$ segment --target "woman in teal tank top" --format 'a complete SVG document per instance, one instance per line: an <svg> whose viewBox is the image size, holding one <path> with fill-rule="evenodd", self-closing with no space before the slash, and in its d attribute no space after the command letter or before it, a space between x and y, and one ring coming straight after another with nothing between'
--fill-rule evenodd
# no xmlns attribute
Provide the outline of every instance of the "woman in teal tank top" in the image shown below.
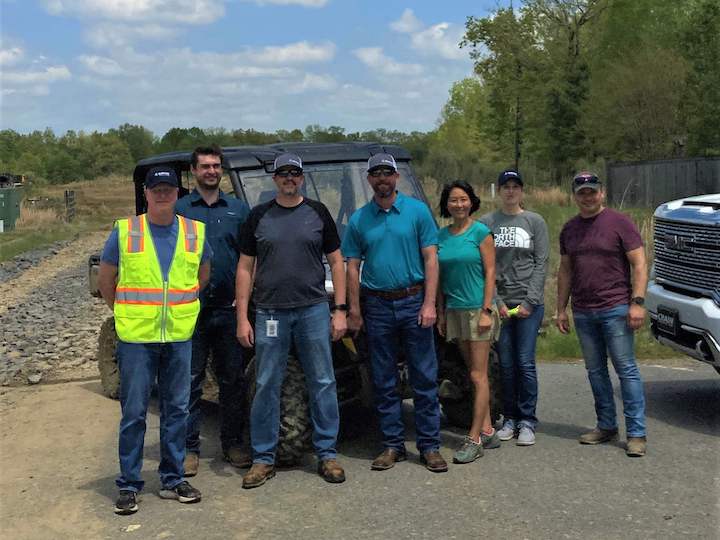
<svg viewBox="0 0 720 540"><path fill-rule="evenodd" d="M495 283L495 248L492 234L487 226L472 219L471 215L479 208L480 201L469 184L462 180L445 185L441 197L440 212L443 217L452 218L452 223L439 231L438 257L440 268L440 286L438 290L438 330L449 341L457 341L469 370L469 375L475 389L472 423L468 435L454 456L455 463L469 463L482 456L484 448L496 448L501 444L491 422L489 402L490 391L487 371L490 346L496 338L499 321L493 302Z"/></svg>

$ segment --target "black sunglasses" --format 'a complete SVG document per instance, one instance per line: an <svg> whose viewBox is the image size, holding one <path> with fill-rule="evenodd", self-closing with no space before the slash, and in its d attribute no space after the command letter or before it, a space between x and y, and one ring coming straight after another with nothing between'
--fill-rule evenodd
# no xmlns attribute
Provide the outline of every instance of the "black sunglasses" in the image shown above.
<svg viewBox="0 0 720 540"><path fill-rule="evenodd" d="M582 174L584 175L579 175L574 178L573 181L574 186L579 186L591 183L597 184L601 183L599 179L596 175L592 174Z"/></svg>
<svg viewBox="0 0 720 540"><path fill-rule="evenodd" d="M388 169L375 169L377 170L369 171L369 175L374 178L377 178L381 176L385 177L389 177L393 176L396 172L396 171Z"/></svg>
<svg viewBox="0 0 720 540"><path fill-rule="evenodd" d="M275 175L281 178L287 178L288 176L295 177L299 177L303 175L303 171L298 169L291 169L293 170L283 171L279 171L275 172Z"/></svg>

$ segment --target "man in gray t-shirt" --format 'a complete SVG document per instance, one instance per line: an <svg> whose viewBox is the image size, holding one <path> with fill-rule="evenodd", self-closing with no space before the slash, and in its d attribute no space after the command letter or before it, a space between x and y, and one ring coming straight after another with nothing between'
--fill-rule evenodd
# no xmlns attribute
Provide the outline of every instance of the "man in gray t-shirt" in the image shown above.
<svg viewBox="0 0 720 540"><path fill-rule="evenodd" d="M517 445L530 446L535 444L535 429L537 425L536 409L538 390L535 356L536 340L544 313L544 284L547 271L549 248L548 231L544 220L539 214L525 210L522 206L523 182L519 172L509 169L500 174L498 180L499 193L502 204L501 209L483 216L479 219L490 228L494 237L496 252L496 277L498 310L503 320L498 346L503 387L503 409L504 423L498 434L501 440L508 441L517 435Z"/></svg>
<svg viewBox="0 0 720 540"><path fill-rule="evenodd" d="M341 338L346 330L346 303L345 271L336 227L326 207L319 202L304 198L300 191L304 178L301 158L293 154L282 154L275 159L273 179L278 187L274 200L253 208L242 229L236 287L238 327L237 336L243 347L255 346L256 388L250 415L251 444L253 453L253 465L243 479L243 488L257 488L275 475L274 463L280 424L280 392L292 344L305 375L314 430L313 441L318 460L318 472L327 482L338 483L345 481L344 469L336 462L336 445L339 427L338 405L330 342ZM324 254L330 266L334 290L334 304L331 318L325 286ZM248 312L254 269L256 316L254 329L249 320Z"/></svg>

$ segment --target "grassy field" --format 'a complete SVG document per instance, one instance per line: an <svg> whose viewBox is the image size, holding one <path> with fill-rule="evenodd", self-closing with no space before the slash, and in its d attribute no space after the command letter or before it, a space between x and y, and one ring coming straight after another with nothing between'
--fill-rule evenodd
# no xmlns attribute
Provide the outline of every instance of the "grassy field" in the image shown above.
<svg viewBox="0 0 720 540"><path fill-rule="evenodd" d="M0 235L0 263L22 252L58 241L69 239L90 231L110 230L114 219L134 213L134 195L131 178L115 176L86 182L79 182L66 185L50 186L36 190L35 198L40 200L33 206L24 204L16 230ZM562 225L578 212L568 192L557 188L534 190L527 188L525 207L542 215L548 224L551 246L549 270L545 288L546 315L541 336L538 341L538 357L547 360L564 360L581 358L581 354L575 334L561 335L552 323L556 307L556 290L559 253L558 237ZM672 350L659 344L652 339L647 326L636 335L636 349L639 358L648 359L665 358L677 356ZM638 224L646 245L651 250L652 224L652 209L624 209ZM76 194L76 219L70 223L64 221L64 189L73 189ZM481 207L478 216L495 209L497 202L490 199L489 193L483 193ZM436 215L439 195L435 186L426 184L426 190ZM445 224L443 218L438 218L441 225Z"/></svg>
<svg viewBox="0 0 720 540"><path fill-rule="evenodd" d="M134 193L130 177L114 176L92 181L78 182L70 184L36 187L31 198L35 199L35 203L23 202L20 218L16 224L15 230L0 234L0 262L7 260L23 252L50 244L57 241L71 239L89 231L110 230L114 219L134 213ZM75 191L76 203L76 215L73 221L69 222L65 220L64 193L66 189Z"/></svg>

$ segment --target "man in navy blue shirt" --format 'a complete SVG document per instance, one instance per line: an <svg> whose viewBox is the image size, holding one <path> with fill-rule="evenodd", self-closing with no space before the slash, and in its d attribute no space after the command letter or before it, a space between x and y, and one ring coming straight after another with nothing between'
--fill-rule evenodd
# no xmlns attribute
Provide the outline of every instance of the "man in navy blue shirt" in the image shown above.
<svg viewBox="0 0 720 540"><path fill-rule="evenodd" d="M219 188L222 172L222 151L216 146L196 148L191 157L191 169L196 185L195 189L176 204L177 214L205 223L207 238L213 253L210 281L201 296L201 309L192 342L191 389L186 443L185 476L197 475L199 464L201 415L200 404L208 359L212 353L213 369L219 388L220 424L220 438L224 458L236 467L248 467L252 464L249 454L242 450L242 436L244 424L243 406L244 368L243 350L236 338L235 295L235 276L239 253L240 228L250 211L247 204L222 192Z"/></svg>

